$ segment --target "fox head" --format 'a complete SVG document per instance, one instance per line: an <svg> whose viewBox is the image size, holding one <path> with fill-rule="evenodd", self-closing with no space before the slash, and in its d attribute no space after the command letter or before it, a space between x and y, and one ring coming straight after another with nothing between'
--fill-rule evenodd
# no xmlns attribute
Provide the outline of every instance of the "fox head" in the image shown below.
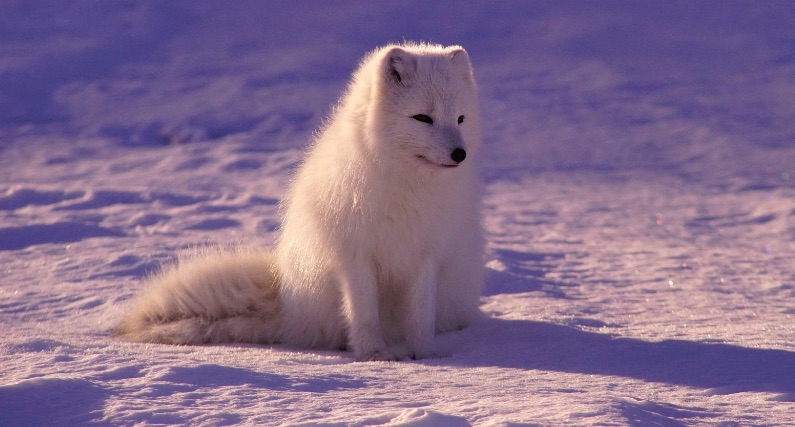
<svg viewBox="0 0 795 427"><path fill-rule="evenodd" d="M477 91L469 57L466 51L458 46L444 47L436 45L403 44L384 47L372 55L374 77L371 83L367 120L368 138L378 156L386 155L399 158L410 166L441 170L466 165L473 162L480 144L479 114L477 102Z"/></svg>

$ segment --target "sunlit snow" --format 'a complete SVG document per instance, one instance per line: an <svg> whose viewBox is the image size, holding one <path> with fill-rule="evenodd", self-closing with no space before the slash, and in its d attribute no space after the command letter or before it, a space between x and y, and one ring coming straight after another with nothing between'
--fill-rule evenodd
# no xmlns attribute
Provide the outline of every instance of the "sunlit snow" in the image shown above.
<svg viewBox="0 0 795 427"><path fill-rule="evenodd" d="M0 426L158 425L401 425L405 426L614 425L788 425L795 419L795 60L795 7L788 1L654 2L590 1L468 2L50 1L9 1L0 4ZM278 346L234 345L187 347L123 343L107 333L140 290L145 277L180 254L207 244L271 245L278 228L278 202L305 147L331 110L361 56L377 46L405 39L464 45L472 59L480 87L486 190L484 219L489 247L482 320L465 330L438 337L445 358L389 363L356 363L349 353L304 351Z"/></svg>

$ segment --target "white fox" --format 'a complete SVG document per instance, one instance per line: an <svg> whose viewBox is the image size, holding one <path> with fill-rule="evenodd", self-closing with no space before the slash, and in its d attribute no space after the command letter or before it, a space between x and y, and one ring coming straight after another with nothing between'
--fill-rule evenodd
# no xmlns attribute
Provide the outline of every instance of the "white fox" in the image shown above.
<svg viewBox="0 0 795 427"><path fill-rule="evenodd" d="M483 271L483 235L480 220L481 188L478 165L480 135L476 88L469 58L463 47L405 43L376 49L363 59L343 97L306 156L283 202L281 231L274 252L252 250L214 251L182 262L154 278L113 333L131 341L185 344L220 342L279 343L303 348L352 350L357 360L394 360L435 356L434 334L463 328L477 317Z"/></svg>

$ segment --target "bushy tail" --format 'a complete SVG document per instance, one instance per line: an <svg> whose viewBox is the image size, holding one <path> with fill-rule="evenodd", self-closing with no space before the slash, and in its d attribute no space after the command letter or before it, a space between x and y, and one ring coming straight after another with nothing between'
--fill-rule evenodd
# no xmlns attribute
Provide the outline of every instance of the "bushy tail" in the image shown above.
<svg viewBox="0 0 795 427"><path fill-rule="evenodd" d="M278 298L278 275L274 272L273 254L252 249L240 249L232 251L209 249L204 252L181 260L174 267L166 269L152 278L127 315L112 331L115 336L128 341L174 344L192 344L233 342L276 343L281 320Z"/></svg>

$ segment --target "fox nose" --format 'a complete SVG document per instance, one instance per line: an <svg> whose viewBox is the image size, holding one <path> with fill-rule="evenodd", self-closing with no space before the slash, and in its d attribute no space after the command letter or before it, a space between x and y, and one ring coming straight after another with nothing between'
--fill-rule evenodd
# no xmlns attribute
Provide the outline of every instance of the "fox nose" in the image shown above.
<svg viewBox="0 0 795 427"><path fill-rule="evenodd" d="M451 153L451 158L453 161L457 163L461 163L466 157L466 152L464 149L460 148L455 148Z"/></svg>

